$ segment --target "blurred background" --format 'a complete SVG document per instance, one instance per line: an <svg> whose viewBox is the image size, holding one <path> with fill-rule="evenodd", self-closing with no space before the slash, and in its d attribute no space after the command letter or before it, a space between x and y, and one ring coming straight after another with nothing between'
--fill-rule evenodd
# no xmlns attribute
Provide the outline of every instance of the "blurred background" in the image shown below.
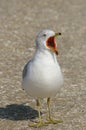
<svg viewBox="0 0 86 130"><path fill-rule="evenodd" d="M59 54L58 58L64 77L65 82L63 86L57 96L52 99L52 112L55 116L55 117L63 119L63 124L51 125L42 128L42 130L48 129L49 130L86 130L86 0L51 0L53 1L47 0L19 0L0 0L0 130L29 130L27 129L33 130L33 128L29 128L28 124L30 121L30 119L37 117L37 112L35 106L35 102L33 98L28 95L21 89L22 75L22 71L25 64L32 56L35 50L35 38L38 32L43 29L50 29L56 32L61 32L62 36L57 39L57 45L59 50ZM42 104L43 118L45 118L47 108L46 107L46 101L44 100Z"/></svg>

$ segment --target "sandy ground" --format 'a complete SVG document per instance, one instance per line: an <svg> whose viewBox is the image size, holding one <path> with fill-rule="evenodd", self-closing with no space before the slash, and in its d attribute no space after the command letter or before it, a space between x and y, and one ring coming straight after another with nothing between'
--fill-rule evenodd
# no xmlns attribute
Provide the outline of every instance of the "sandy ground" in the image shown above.
<svg viewBox="0 0 86 130"><path fill-rule="evenodd" d="M27 125L30 123L30 119L35 119L38 115L35 105L35 100L31 97L27 96L25 92L21 89L22 71L25 64L31 57L34 52L35 46L34 42L37 32L45 28L51 29L57 32L62 32L62 37L57 38L57 42L60 54L58 57L59 62L63 72L65 81L64 85L58 93L56 97L52 98L51 104L52 108L52 114L58 119L62 119L64 122L56 125L51 125L45 126L39 129L43 130L47 129L48 130L86 130L86 41L86 0L51 0L53 1L47 0L26 0L28 1L22 0L0 0L0 130L33 130L38 128L31 128ZM46 100L42 101L42 117L45 119L47 115L47 111Z"/></svg>

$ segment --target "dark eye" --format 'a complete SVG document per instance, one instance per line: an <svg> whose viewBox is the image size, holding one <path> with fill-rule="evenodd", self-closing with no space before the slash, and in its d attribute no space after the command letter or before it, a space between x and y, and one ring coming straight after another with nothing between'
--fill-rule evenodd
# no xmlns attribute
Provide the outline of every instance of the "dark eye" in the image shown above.
<svg viewBox="0 0 86 130"><path fill-rule="evenodd" d="M46 37L46 34L43 34L43 37Z"/></svg>

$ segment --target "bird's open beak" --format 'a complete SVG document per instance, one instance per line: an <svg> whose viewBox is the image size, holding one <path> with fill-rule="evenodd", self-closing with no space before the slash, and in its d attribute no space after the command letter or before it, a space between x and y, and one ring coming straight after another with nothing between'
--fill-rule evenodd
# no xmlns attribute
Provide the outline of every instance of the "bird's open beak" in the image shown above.
<svg viewBox="0 0 86 130"><path fill-rule="evenodd" d="M46 42L46 46L52 51L56 53L56 55L58 55L58 51L56 42L55 41L55 37L61 35L61 33L55 33L55 35L48 38Z"/></svg>

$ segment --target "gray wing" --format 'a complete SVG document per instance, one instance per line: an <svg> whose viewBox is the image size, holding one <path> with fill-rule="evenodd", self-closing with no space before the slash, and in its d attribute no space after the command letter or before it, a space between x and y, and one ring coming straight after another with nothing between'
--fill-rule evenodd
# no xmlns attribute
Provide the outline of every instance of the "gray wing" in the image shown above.
<svg viewBox="0 0 86 130"><path fill-rule="evenodd" d="M25 65L25 66L23 70L22 77L24 79L26 77L28 69L28 65L30 64L31 60Z"/></svg>

